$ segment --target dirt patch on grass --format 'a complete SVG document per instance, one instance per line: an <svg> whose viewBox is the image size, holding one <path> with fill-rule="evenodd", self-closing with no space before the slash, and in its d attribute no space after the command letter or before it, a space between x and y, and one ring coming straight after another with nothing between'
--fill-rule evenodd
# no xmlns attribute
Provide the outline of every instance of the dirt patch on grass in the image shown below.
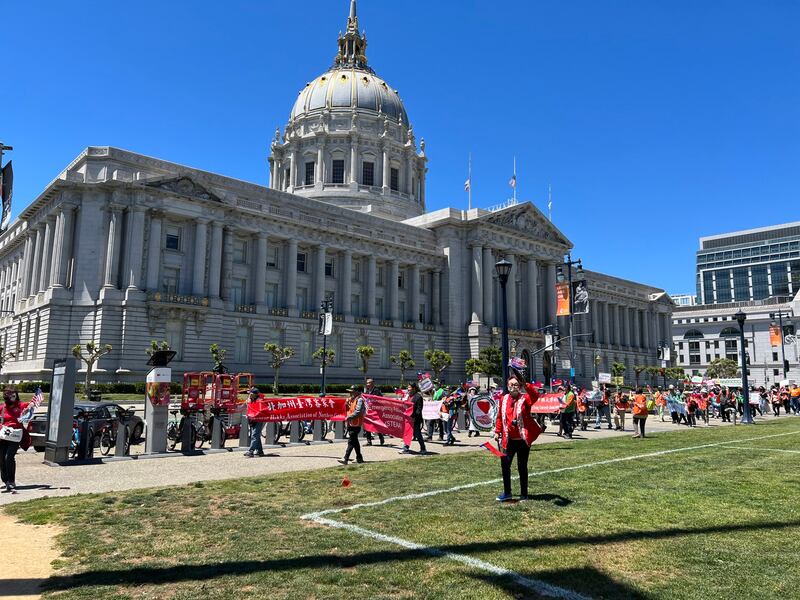
<svg viewBox="0 0 800 600"><path fill-rule="evenodd" d="M27 525L0 511L0 535L5 547L14 551L4 552L3 563L3 600L32 600L40 598L40 586L53 572L52 562L60 557L55 540L61 529L52 525Z"/></svg>

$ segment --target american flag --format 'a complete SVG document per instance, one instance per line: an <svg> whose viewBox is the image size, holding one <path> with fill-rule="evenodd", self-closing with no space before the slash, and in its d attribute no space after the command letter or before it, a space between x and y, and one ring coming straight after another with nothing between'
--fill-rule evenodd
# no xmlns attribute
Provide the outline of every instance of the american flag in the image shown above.
<svg viewBox="0 0 800 600"><path fill-rule="evenodd" d="M37 407L41 405L44 400L43 391L38 386L29 404Z"/></svg>
<svg viewBox="0 0 800 600"><path fill-rule="evenodd" d="M512 188L516 188L517 186L517 181L516 174L514 174L510 180L509 182L509 186Z"/></svg>
<svg viewBox="0 0 800 600"><path fill-rule="evenodd" d="M44 397L41 388L37 387L36 391L28 405L24 414L20 418L20 423L24 426L26 426L34 416L35 409L42 404Z"/></svg>

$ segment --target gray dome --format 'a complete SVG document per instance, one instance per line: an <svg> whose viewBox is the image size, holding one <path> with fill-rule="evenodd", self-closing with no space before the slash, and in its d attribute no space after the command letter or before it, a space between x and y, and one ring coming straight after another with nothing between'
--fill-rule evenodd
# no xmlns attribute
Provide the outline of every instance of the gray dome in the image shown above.
<svg viewBox="0 0 800 600"><path fill-rule="evenodd" d="M291 113L291 118L295 119L305 114L324 109L335 109L348 108L378 112L396 120L400 119L404 125L409 126L407 114L398 93L370 70L342 66L333 68L306 85L297 98Z"/></svg>

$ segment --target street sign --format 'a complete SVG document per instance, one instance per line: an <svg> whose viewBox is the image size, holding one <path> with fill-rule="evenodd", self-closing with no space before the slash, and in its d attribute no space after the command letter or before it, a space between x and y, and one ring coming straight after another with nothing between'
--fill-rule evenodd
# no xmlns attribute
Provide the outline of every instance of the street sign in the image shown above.
<svg viewBox="0 0 800 600"><path fill-rule="evenodd" d="M553 338L552 334L545 334L545 343L544 347L547 348L551 347L553 343Z"/></svg>
<svg viewBox="0 0 800 600"><path fill-rule="evenodd" d="M610 384L612 380L612 377L610 373L598 373L598 382L602 384Z"/></svg>
<svg viewBox="0 0 800 600"><path fill-rule="evenodd" d="M562 369L567 370L571 369L571 363L570 359L563 359L561 362Z"/></svg>

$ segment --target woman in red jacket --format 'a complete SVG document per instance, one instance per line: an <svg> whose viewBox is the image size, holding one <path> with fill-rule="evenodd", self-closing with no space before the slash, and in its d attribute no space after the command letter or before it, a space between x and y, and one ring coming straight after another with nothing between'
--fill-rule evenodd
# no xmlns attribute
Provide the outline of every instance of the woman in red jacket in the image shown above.
<svg viewBox="0 0 800 600"><path fill-rule="evenodd" d="M496 420L495 437L505 452L505 456L501 458L501 465L504 489L503 493L497 497L497 501L504 502L512 499L511 484L511 466L514 456L517 455L517 466L520 482L520 501L528 500L528 471L527 467L531 444L542 430L531 413L531 408L539 397L537 388L529 383L524 383L525 392L522 392L523 378L518 374L508 380L508 393L501 398Z"/></svg>
<svg viewBox="0 0 800 600"><path fill-rule="evenodd" d="M29 403L21 403L18 392L14 389L5 389L3 393L4 405L0 411L0 416L3 428L8 428L20 431L22 440L27 435L19 420ZM14 441L7 439L0 439L0 474L7 491L12 493L16 491L15 475L16 471L15 455L22 441Z"/></svg>

